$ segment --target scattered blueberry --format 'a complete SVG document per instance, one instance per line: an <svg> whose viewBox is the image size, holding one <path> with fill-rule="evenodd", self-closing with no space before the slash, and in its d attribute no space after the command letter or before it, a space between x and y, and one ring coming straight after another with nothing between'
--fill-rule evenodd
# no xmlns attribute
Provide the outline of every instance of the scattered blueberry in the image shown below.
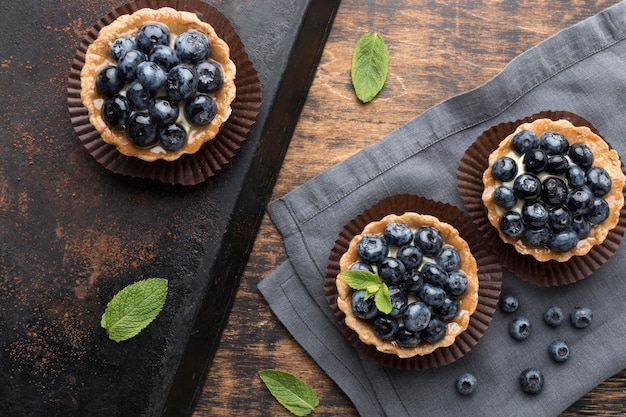
<svg viewBox="0 0 626 417"><path fill-rule="evenodd" d="M548 351L550 356L554 361L559 362L564 362L569 358L570 354L570 350L567 343L563 340L558 339L553 341L552 341L548 347Z"/></svg>
<svg viewBox="0 0 626 417"><path fill-rule="evenodd" d="M109 51L111 56L117 61L119 61L125 53L133 49L135 49L136 45L134 39L126 36L123 36L116 39L110 46Z"/></svg>
<svg viewBox="0 0 626 417"><path fill-rule="evenodd" d="M157 143L158 138L155 124L147 113L141 112L137 112L131 115L126 125L126 133L128 138L136 145L140 147L148 147Z"/></svg>
<svg viewBox="0 0 626 417"><path fill-rule="evenodd" d="M492 165L491 170L493 177L503 182L507 182L513 180L517 174L517 166L515 160L509 157L505 156L496 160Z"/></svg>
<svg viewBox="0 0 626 417"><path fill-rule="evenodd" d="M593 319L593 314L591 309L587 307L576 307L571 311L570 316L570 321L572 325L576 328L581 329L588 327L591 323Z"/></svg>
<svg viewBox="0 0 626 417"><path fill-rule="evenodd" d="M523 130L514 135L512 139L512 146L515 151L520 155L522 155L533 149L539 148L539 138L535 134L535 133L529 130Z"/></svg>
<svg viewBox="0 0 626 417"><path fill-rule="evenodd" d="M384 237L390 245L392 245L400 247L409 244L413 239L413 234L410 228L406 224L400 223L388 223L383 232Z"/></svg>
<svg viewBox="0 0 626 417"><path fill-rule="evenodd" d="M512 209L516 205L517 200L513 191L511 188L503 185L499 185L494 191L493 197L496 204L500 207L506 210Z"/></svg>
<svg viewBox="0 0 626 417"><path fill-rule="evenodd" d="M99 71L96 77L95 82L96 88L99 93L107 97L113 96L119 92L123 88L124 81L118 70L116 66L110 65Z"/></svg>
<svg viewBox="0 0 626 417"><path fill-rule="evenodd" d="M521 374L519 380L520 386L523 392L530 394L538 394L542 390L544 383L544 376L542 371L536 368L526 368Z"/></svg>
<svg viewBox="0 0 626 417"><path fill-rule="evenodd" d="M413 332L419 332L426 328L431 319L431 312L427 305L422 302L413 302L408 305L404 311L402 316L405 327L409 330Z"/></svg>
<svg viewBox="0 0 626 417"><path fill-rule="evenodd" d="M472 394L475 390L477 386L477 379L473 374L469 373L465 373L458 377L456 381L456 388L459 393L463 395L468 395Z"/></svg>
<svg viewBox="0 0 626 417"><path fill-rule="evenodd" d="M506 313L512 313L518 310L519 306L520 306L519 299L515 296L511 294L507 293L501 293L499 300L499 305L501 310Z"/></svg>
<svg viewBox="0 0 626 417"><path fill-rule="evenodd" d="M551 306L545 310L543 316L544 320L548 325L552 327L556 327L560 325L563 321L565 317L563 310L559 306L553 305L555 306Z"/></svg>
<svg viewBox="0 0 626 417"><path fill-rule="evenodd" d="M169 150L174 151L181 149L184 145L186 141L186 132L183 127L177 124L171 124L171 125L158 129L158 138L165 149Z"/></svg>
<svg viewBox="0 0 626 417"><path fill-rule="evenodd" d="M210 53L210 49L208 39L203 33L194 30L190 30L181 34L176 38L174 47L181 60L187 62L196 63L207 58Z"/></svg>
<svg viewBox="0 0 626 417"><path fill-rule="evenodd" d="M423 226L418 229L415 234L414 240L414 244L426 255L434 256L438 253L442 246L442 238L439 232L436 228L429 226Z"/></svg>
<svg viewBox="0 0 626 417"><path fill-rule="evenodd" d="M389 249L388 245L385 239L381 235L370 234L362 237L358 243L357 247L357 251L361 259L369 263L378 263L387 256Z"/></svg>
<svg viewBox="0 0 626 417"><path fill-rule="evenodd" d="M223 70L220 64L213 60L204 60L199 62L195 65L195 69L198 75L198 91L202 93L211 93L217 91L222 86L224 79Z"/></svg>
<svg viewBox="0 0 626 417"><path fill-rule="evenodd" d="M520 316L515 318L509 322L509 334L517 340L523 340L529 337L531 332L531 323L529 319L523 316Z"/></svg>
<svg viewBox="0 0 626 417"><path fill-rule="evenodd" d="M148 55L157 45L169 45L170 41L170 36L168 28L160 23L155 22L153 23L146 23L140 28L135 38L135 40L138 50Z"/></svg>
<svg viewBox="0 0 626 417"><path fill-rule="evenodd" d="M207 125L213 120L217 112L217 104L215 100L209 96L204 94L199 94L187 101L184 108L185 116L190 123L197 125Z"/></svg>
<svg viewBox="0 0 626 417"><path fill-rule="evenodd" d="M193 69L193 68L183 65L177 65L171 69L168 73L166 81L166 89L168 97L175 102L181 101L193 97L196 91L198 82L197 75Z"/></svg>
<svg viewBox="0 0 626 417"><path fill-rule="evenodd" d="M515 178L513 185L513 190L516 197L524 201L532 201L537 200L541 196L542 190L542 184L538 177L534 174L530 173L523 173Z"/></svg>
<svg viewBox="0 0 626 417"><path fill-rule="evenodd" d="M378 315L373 322L373 330L375 334L379 337L383 339L389 339L393 337L398 332L399 328L399 324L395 318L383 315Z"/></svg>
<svg viewBox="0 0 626 417"><path fill-rule="evenodd" d="M131 108L128 100L123 96L118 94L107 99L103 106L102 115L107 124L113 128L116 129L124 128L131 114Z"/></svg>
<svg viewBox="0 0 626 417"><path fill-rule="evenodd" d="M373 319L378 314L378 310L376 306L374 301L374 297L369 297L368 299L364 299L366 292L365 290L358 290L353 293L351 300L351 304L353 313L358 317L362 319Z"/></svg>

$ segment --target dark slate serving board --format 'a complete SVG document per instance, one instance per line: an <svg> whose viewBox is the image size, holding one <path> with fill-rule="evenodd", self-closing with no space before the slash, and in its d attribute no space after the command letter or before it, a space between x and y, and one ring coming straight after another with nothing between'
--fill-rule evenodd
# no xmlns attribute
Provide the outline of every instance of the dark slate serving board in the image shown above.
<svg viewBox="0 0 626 417"><path fill-rule="evenodd" d="M340 0L243 0L211 3L232 21L260 77L263 99L257 120L238 153L221 171L201 184L187 187L121 176L106 170L82 147L70 123L66 99L69 65L85 32L122 1L108 0L66 0L51 2L24 0L0 3L0 206L0 416L181 416L189 414L199 386L215 352L268 199ZM100 325L100 318L109 299L127 284L149 277L169 278L170 286L165 308L153 323L136 337L120 344L110 341Z"/></svg>

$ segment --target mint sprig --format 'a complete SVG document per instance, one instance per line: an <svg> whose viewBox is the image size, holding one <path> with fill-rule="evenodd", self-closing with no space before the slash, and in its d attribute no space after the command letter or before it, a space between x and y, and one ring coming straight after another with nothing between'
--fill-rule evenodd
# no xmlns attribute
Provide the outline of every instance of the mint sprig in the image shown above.
<svg viewBox="0 0 626 417"><path fill-rule="evenodd" d="M101 319L101 326L106 330L110 339L119 342L132 338L151 323L160 312L165 302L168 288L168 280L160 278L149 278L129 285L118 292L109 302Z"/></svg>
<svg viewBox="0 0 626 417"><path fill-rule="evenodd" d="M353 87L358 98L364 103L371 101L382 89L386 81L388 70L388 49L381 35L369 32L362 35L357 42L354 49L351 65L351 76Z"/></svg>
<svg viewBox="0 0 626 417"><path fill-rule="evenodd" d="M277 400L282 405L293 414L297 416L307 416L316 408L319 403L318 397L315 391L307 384L295 376L286 372L272 369L267 369L259 372L260 377L270 392Z"/></svg>
<svg viewBox="0 0 626 417"><path fill-rule="evenodd" d="M373 296L375 304L378 310L386 314L391 313L392 307L388 287L377 274L364 270L349 270L340 273L341 278L353 289L366 291L364 299L368 299Z"/></svg>

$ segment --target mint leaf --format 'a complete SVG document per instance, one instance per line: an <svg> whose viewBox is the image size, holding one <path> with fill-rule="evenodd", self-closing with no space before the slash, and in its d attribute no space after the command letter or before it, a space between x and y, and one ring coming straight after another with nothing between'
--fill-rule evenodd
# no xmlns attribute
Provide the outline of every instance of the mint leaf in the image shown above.
<svg viewBox="0 0 626 417"><path fill-rule="evenodd" d="M293 375L282 371L269 369L258 372L260 377L270 392L277 400L282 405L293 414L297 416L305 416L310 414L315 408L319 404L319 400L315 391L307 384Z"/></svg>
<svg viewBox="0 0 626 417"><path fill-rule="evenodd" d="M392 309L392 306L389 291L387 285L383 284L376 293L374 297L375 304L379 311L386 314L390 313Z"/></svg>
<svg viewBox="0 0 626 417"><path fill-rule="evenodd" d="M364 300L374 296L374 301L378 309L384 313L389 313L391 310L391 301L387 285L382 280L378 275L366 270L348 270L340 273L340 275L353 290L365 290Z"/></svg>
<svg viewBox="0 0 626 417"><path fill-rule="evenodd" d="M354 89L357 96L364 104L370 101L380 92L387 78L388 66L388 49L381 35L369 32L362 35L356 43L352 58L351 69L351 76Z"/></svg>
<svg viewBox="0 0 626 417"><path fill-rule="evenodd" d="M168 280L160 278L150 278L133 283L117 293L107 305L106 309L101 319L101 326L106 330L110 339L119 342L126 340L136 335L153 321L161 310L165 302L168 288Z"/></svg>

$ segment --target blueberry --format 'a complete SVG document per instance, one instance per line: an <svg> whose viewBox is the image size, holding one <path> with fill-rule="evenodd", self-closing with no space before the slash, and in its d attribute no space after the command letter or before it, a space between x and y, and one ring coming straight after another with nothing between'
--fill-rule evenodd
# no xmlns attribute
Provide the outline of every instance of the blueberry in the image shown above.
<svg viewBox="0 0 626 417"><path fill-rule="evenodd" d="M549 344L548 349L549 354L552 359L557 362L564 362L569 359L570 351L567 343L563 340L558 339L554 340Z"/></svg>
<svg viewBox="0 0 626 417"><path fill-rule="evenodd" d="M523 392L530 394L538 394L542 390L544 383L544 376L542 371L536 368L526 368L521 374L519 380L520 386Z"/></svg>
<svg viewBox="0 0 626 417"><path fill-rule="evenodd" d="M389 244L400 247L409 244L413 239L413 235L410 228L406 224L400 223L396 223L392 222L387 224L383 232L383 235Z"/></svg>
<svg viewBox="0 0 626 417"><path fill-rule="evenodd" d="M584 143L580 142L576 142L570 146L568 151L568 155L573 162L585 170L593 165L594 158L593 153L589 147Z"/></svg>
<svg viewBox="0 0 626 417"><path fill-rule="evenodd" d="M456 381L456 388L459 393L463 395L468 395L472 394L475 390L477 386L477 379L473 374L469 373L465 373L458 377Z"/></svg>
<svg viewBox="0 0 626 417"><path fill-rule="evenodd" d="M512 209L516 205L517 200L513 191L512 188L502 185L496 187L493 194L494 202L500 207L506 210Z"/></svg>
<svg viewBox="0 0 626 417"><path fill-rule="evenodd" d="M460 271L454 271L448 274L448 277L444 285L444 289L447 294L454 296L460 296L465 293L468 287L468 281L467 277L464 272Z"/></svg>
<svg viewBox="0 0 626 417"><path fill-rule="evenodd" d="M426 262L422 267L420 271L425 283L427 283L438 286L443 286L447 279L448 275L446 271L441 268L438 264L431 262Z"/></svg>
<svg viewBox="0 0 626 417"><path fill-rule="evenodd" d="M104 68L98 72L96 76L95 85L98 92L103 95L107 97L113 96L119 92L122 88L124 83L123 79L116 66L110 65Z"/></svg>
<svg viewBox="0 0 626 417"><path fill-rule="evenodd" d="M554 175L561 175L565 174L569 166L569 162L567 158L563 155L558 154L556 155L550 155L548 158L548 163L545 170L548 173Z"/></svg>
<svg viewBox="0 0 626 417"><path fill-rule="evenodd" d="M148 113L140 112L136 112L131 115L126 126L126 133L128 138L136 145L140 147L148 147L154 145L158 139L156 131L156 126L150 117Z"/></svg>
<svg viewBox="0 0 626 417"><path fill-rule="evenodd" d="M550 209L548 222L550 227L553 231L558 231L567 229L571 227L573 216L569 209L565 206L559 206Z"/></svg>
<svg viewBox="0 0 626 417"><path fill-rule="evenodd" d="M457 316L459 305L457 300L452 298L446 297L442 305L434 308L434 312L436 313L438 317L445 321L448 321L452 319Z"/></svg>
<svg viewBox="0 0 626 417"><path fill-rule="evenodd" d="M408 299L407 294L402 287L393 285L389 285L388 288L392 309L389 315L393 317L398 317L402 315L406 308L408 303Z"/></svg>
<svg viewBox="0 0 626 417"><path fill-rule="evenodd" d="M548 157L545 151L541 149L532 149L525 154L522 161L525 171L530 172L537 174L543 172L547 166L548 162Z"/></svg>
<svg viewBox="0 0 626 417"><path fill-rule="evenodd" d="M157 126L162 127L168 126L174 124L178 117L179 113L178 107L165 98L161 97L156 97L149 103L148 111L152 119Z"/></svg>
<svg viewBox="0 0 626 417"><path fill-rule="evenodd" d="M587 169L587 184L594 194L598 196L603 196L611 190L612 184L612 180L610 174L602 167L595 166Z"/></svg>
<svg viewBox="0 0 626 417"><path fill-rule="evenodd" d="M504 213L500 220L500 230L507 236L511 238L515 238L521 236L525 229L524 223L521 214L515 211L511 211Z"/></svg>
<svg viewBox="0 0 626 417"><path fill-rule="evenodd" d="M399 285L403 281L406 270L404 264L397 259L393 257L386 257L378 264L378 274L383 281L388 284L395 285Z"/></svg>
<svg viewBox="0 0 626 417"><path fill-rule="evenodd" d="M127 52L136 48L135 41L131 38L126 36L122 36L117 38L116 40L111 43L109 50L110 55L118 62Z"/></svg>
<svg viewBox="0 0 626 417"><path fill-rule="evenodd" d="M377 315L373 322L373 330L375 334L379 337L383 339L389 339L393 337L398 332L399 328L399 324L395 318L382 315Z"/></svg>
<svg viewBox="0 0 626 417"><path fill-rule="evenodd" d="M439 232L436 228L429 226L422 226L416 231L414 240L414 244L421 250L424 255L433 256L437 254L442 246L443 241L441 236Z"/></svg>
<svg viewBox="0 0 626 417"><path fill-rule="evenodd" d="M565 316L563 311L559 306L553 305L545 310L543 316L544 320L548 325L552 327L556 327L560 325L563 321Z"/></svg>
<svg viewBox="0 0 626 417"><path fill-rule="evenodd" d="M559 252L564 252L573 249L577 245L579 240L578 235L574 229L570 227L570 228L564 230L560 230L553 233L548 243L548 247L554 251Z"/></svg>
<svg viewBox="0 0 626 417"><path fill-rule="evenodd" d="M549 215L549 211L545 204L539 201L527 203L522 207L521 215L524 222L528 227L533 228L540 228L547 224Z"/></svg>
<svg viewBox="0 0 626 417"><path fill-rule="evenodd" d="M167 77L166 73L160 66L153 62L148 61L144 61L137 66L136 73L137 78L145 88L151 91L155 91L165 86L166 78Z"/></svg>
<svg viewBox="0 0 626 417"><path fill-rule="evenodd" d="M358 290L353 293L351 300L351 305L353 313L358 317L362 319L373 319L378 314L378 310L376 306L374 301L374 297L370 297L367 299L364 298L366 291L364 290Z"/></svg>
<svg viewBox="0 0 626 417"><path fill-rule="evenodd" d="M602 222L607 219L610 213L610 209L607 201L600 197L596 197L593 201L592 206L589 212L585 216L591 224L598 224Z"/></svg>
<svg viewBox="0 0 626 417"><path fill-rule="evenodd" d="M365 262L357 261L350 265L348 269L351 270L363 270L368 271L374 273L374 270L371 265Z"/></svg>
<svg viewBox="0 0 626 417"><path fill-rule="evenodd" d="M158 129L158 138L162 144L164 148L168 150L175 151L181 149L184 145L186 141L186 132L183 127L177 124L172 124Z"/></svg>
<svg viewBox="0 0 626 417"><path fill-rule="evenodd" d="M364 235L359 241L357 247L357 251L361 259L369 263L378 263L387 256L389 248L385 239L379 235Z"/></svg>
<svg viewBox="0 0 626 417"><path fill-rule="evenodd" d="M131 50L123 55L118 64L118 70L122 76L125 81L130 82L137 78L137 68L140 63L144 62L148 59L145 54L139 51L135 50Z"/></svg>
<svg viewBox="0 0 626 417"><path fill-rule="evenodd" d="M185 116L190 123L197 125L207 125L213 120L217 112L217 104L215 100L209 96L204 94L199 94L187 101L184 108Z"/></svg>
<svg viewBox="0 0 626 417"><path fill-rule="evenodd" d="M569 146L569 144L563 135L557 132L549 131L544 133L539 137L540 143L540 148L546 151L550 155L561 154L563 155L567 153Z"/></svg>
<svg viewBox="0 0 626 417"><path fill-rule="evenodd" d="M531 323L529 319L523 316L520 316L515 318L509 322L509 333L514 339L519 340L523 340L529 337L531 333Z"/></svg>
<svg viewBox="0 0 626 417"><path fill-rule="evenodd" d="M169 31L165 25L155 22L153 23L146 23L140 28L135 38L138 50L148 55L157 45L169 45L170 41L170 36Z"/></svg>
<svg viewBox="0 0 626 417"><path fill-rule="evenodd" d="M591 228L591 223L583 216L573 217L572 228L576 233L579 239L582 240L588 236Z"/></svg>
<svg viewBox="0 0 626 417"><path fill-rule="evenodd" d="M419 332L426 328L431 319L431 311L425 303L421 302L412 302L407 306L402 315L402 317L405 327L409 330L413 332Z"/></svg>
<svg viewBox="0 0 626 417"><path fill-rule="evenodd" d="M126 96L131 106L135 110L147 110L150 102L153 97L153 92L144 87L139 80L133 80L128 86L126 92Z"/></svg>
<svg viewBox="0 0 626 417"><path fill-rule="evenodd" d="M180 63L180 59L174 49L166 45L157 45L151 52L149 56L149 61L153 62L163 69L166 73L174 67Z"/></svg>
<svg viewBox="0 0 626 417"><path fill-rule="evenodd" d="M531 150L539 147L539 139L533 131L527 130L523 130L514 135L512 139L512 146L515 151L516 152L521 155L526 153Z"/></svg>
<svg viewBox="0 0 626 417"><path fill-rule="evenodd" d="M218 62L209 59L198 62L195 66L199 81L198 86L198 91L204 93L211 93L217 91L222 85L224 81L223 69Z"/></svg>
<svg viewBox="0 0 626 417"><path fill-rule="evenodd" d="M454 247L450 246L445 246L440 250L435 259L436 264L446 272L451 272L459 269L461 260L460 256L458 252Z"/></svg>
<svg viewBox="0 0 626 417"><path fill-rule="evenodd" d="M545 226L537 229L525 229L525 230L522 236L523 241L529 246L536 248L542 247L547 245L552 233L549 227Z"/></svg>
<svg viewBox="0 0 626 417"><path fill-rule="evenodd" d="M442 320L438 318L432 318L428 325L421 333L422 339L429 343L435 343L441 340L445 336L446 332L446 323Z"/></svg>
<svg viewBox="0 0 626 417"><path fill-rule="evenodd" d="M174 47L181 60L192 63L196 63L199 61L204 60L210 55L210 49L208 39L203 33L194 30L190 30L183 33L176 39Z"/></svg>
<svg viewBox="0 0 626 417"><path fill-rule="evenodd" d="M396 258L402 262L405 266L407 270L416 269L421 265L423 259L423 255L421 251L418 247L409 245L399 248L396 254Z"/></svg>
<svg viewBox="0 0 626 417"><path fill-rule="evenodd" d="M584 186L586 183L586 177L585 173L583 169L577 165L570 165L567 170L565 174L568 183L571 188L578 188Z"/></svg>
<svg viewBox="0 0 626 417"><path fill-rule="evenodd" d="M524 201L532 201L537 200L541 196L542 190L542 186L541 182L538 177L534 174L530 173L523 173L515 178L513 186L513 190L516 197Z"/></svg>
<svg viewBox="0 0 626 417"><path fill-rule="evenodd" d="M578 188L570 191L567 196L566 201L566 205L574 217L586 214L591 210L593 203L594 195L591 189L585 186L585 187Z"/></svg>
<svg viewBox="0 0 626 417"><path fill-rule="evenodd" d="M413 269L406 272L404 277L403 284L407 292L413 293L417 293L424 282L423 278L420 272L416 269Z"/></svg>
<svg viewBox="0 0 626 417"><path fill-rule="evenodd" d="M395 336L395 340L397 341L398 345L402 347L409 348L417 346L421 342L421 337L419 333L413 332L402 326L398 331Z"/></svg>
<svg viewBox="0 0 626 417"><path fill-rule="evenodd" d="M507 182L513 180L517 174L517 166L516 161L509 157L505 156L496 160L492 165L491 171L494 178L502 182Z"/></svg>
<svg viewBox="0 0 626 417"><path fill-rule="evenodd" d="M446 297L446 293L442 288L426 283L424 283L418 291L418 296L421 301L427 305L431 307L437 307L443 305Z"/></svg>
<svg viewBox="0 0 626 417"><path fill-rule="evenodd" d="M192 68L184 65L177 65L171 69L168 73L166 81L166 89L168 97L175 102L181 101L193 97L196 91L198 82L197 75Z"/></svg>
<svg viewBox="0 0 626 417"><path fill-rule="evenodd" d="M570 313L570 323L576 328L581 329L585 328L590 325L593 319L593 314L591 309L587 307L575 307Z"/></svg>
<svg viewBox="0 0 626 417"><path fill-rule="evenodd" d="M506 313L512 313L516 311L519 307L520 303L518 297L509 293L502 293L499 299L499 305L501 310Z"/></svg>
<svg viewBox="0 0 626 417"><path fill-rule="evenodd" d="M115 129L123 128L127 122L131 114L131 108L129 102L124 96L118 94L107 99L103 105L102 116L108 125Z"/></svg>
<svg viewBox="0 0 626 417"><path fill-rule="evenodd" d="M567 184L560 178L551 176L544 179L542 183L542 187L541 200L545 203L550 206L555 206L560 205L565 203L567 197L568 191Z"/></svg>

